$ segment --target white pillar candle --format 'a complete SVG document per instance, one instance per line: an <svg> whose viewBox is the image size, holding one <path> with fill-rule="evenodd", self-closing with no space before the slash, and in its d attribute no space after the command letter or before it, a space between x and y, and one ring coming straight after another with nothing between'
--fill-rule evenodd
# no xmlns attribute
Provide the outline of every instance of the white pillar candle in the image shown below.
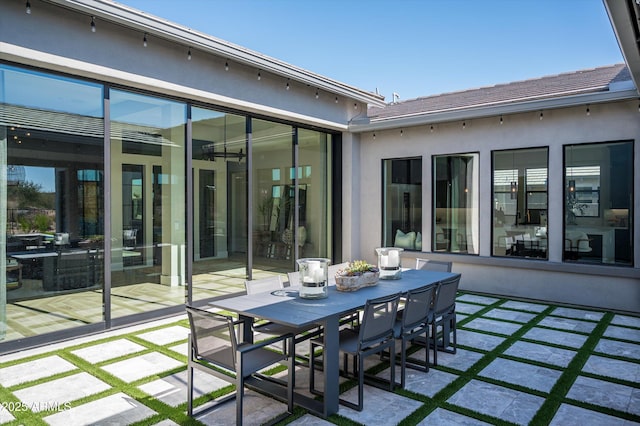
<svg viewBox="0 0 640 426"><path fill-rule="evenodd" d="M389 258L387 255L380 255L380 267L384 268L388 266Z"/></svg>
<svg viewBox="0 0 640 426"><path fill-rule="evenodd" d="M388 266L391 267L399 267L400 265L399 251L395 250L390 250L389 253Z"/></svg>

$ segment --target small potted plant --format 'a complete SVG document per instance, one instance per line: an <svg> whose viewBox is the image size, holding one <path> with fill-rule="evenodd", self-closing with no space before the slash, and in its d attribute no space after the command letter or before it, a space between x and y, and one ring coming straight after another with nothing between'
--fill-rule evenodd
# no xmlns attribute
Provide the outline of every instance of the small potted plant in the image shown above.
<svg viewBox="0 0 640 426"><path fill-rule="evenodd" d="M337 291L355 291L364 287L376 285L379 279L379 269L363 260L357 260L352 262L345 268L338 271L335 277Z"/></svg>

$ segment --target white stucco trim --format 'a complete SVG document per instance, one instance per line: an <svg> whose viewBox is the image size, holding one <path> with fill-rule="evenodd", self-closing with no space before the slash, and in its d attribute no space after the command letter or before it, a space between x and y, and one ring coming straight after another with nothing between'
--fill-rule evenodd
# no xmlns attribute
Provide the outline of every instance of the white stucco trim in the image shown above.
<svg viewBox="0 0 640 426"><path fill-rule="evenodd" d="M0 41L0 59L66 73L79 76L151 91L181 98L191 99L252 113L260 114L296 122L317 126L331 130L343 132L347 130L347 124L320 119L310 116L237 99L160 80L126 72L111 68L63 57L6 43Z"/></svg>

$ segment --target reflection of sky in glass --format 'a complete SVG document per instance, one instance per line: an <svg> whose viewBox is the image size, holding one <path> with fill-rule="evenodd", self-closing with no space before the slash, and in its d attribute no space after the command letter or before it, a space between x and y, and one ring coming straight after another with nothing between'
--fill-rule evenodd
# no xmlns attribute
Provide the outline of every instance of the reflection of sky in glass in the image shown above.
<svg viewBox="0 0 640 426"><path fill-rule="evenodd" d="M221 117L225 115L224 113L210 110L196 107L192 107L191 118L192 116L192 122L196 123L196 122L204 120L213 119Z"/></svg>
<svg viewBox="0 0 640 426"><path fill-rule="evenodd" d="M48 167L39 167L25 166L25 182L32 182L41 186L43 192L55 192L55 177L54 168Z"/></svg>
<svg viewBox="0 0 640 426"><path fill-rule="evenodd" d="M162 129L177 127L186 123L186 104L138 94L116 90L111 90L110 95L110 105L111 119L118 122L134 124Z"/></svg>
<svg viewBox="0 0 640 426"><path fill-rule="evenodd" d="M15 68L0 64L0 102L43 110L67 112L84 116L103 117L103 98L102 85L74 80L69 78L42 73L34 71Z"/></svg>

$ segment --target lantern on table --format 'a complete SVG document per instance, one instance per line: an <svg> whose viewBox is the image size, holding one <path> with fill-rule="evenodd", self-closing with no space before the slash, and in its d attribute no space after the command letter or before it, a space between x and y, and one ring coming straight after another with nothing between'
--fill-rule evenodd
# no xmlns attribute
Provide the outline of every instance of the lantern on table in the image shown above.
<svg viewBox="0 0 640 426"><path fill-rule="evenodd" d="M303 258L297 260L299 268L300 284L299 297L309 299L321 299L328 297L328 267L330 263L330 259L322 258Z"/></svg>
<svg viewBox="0 0 640 426"><path fill-rule="evenodd" d="M380 271L380 279L401 279L401 266L400 255L403 250L402 248L392 247L385 247L381 248L375 248L378 255L378 267Z"/></svg>

